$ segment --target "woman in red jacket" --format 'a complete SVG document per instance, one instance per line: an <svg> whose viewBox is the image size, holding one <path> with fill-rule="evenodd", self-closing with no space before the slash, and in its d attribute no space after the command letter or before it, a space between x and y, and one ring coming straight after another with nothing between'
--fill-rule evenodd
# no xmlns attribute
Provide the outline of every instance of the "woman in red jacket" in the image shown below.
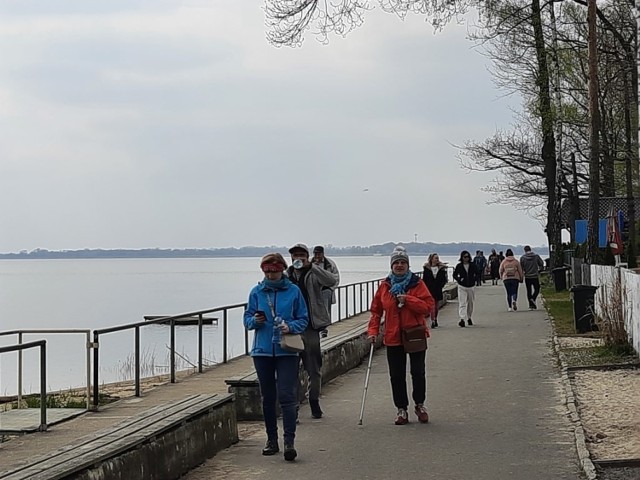
<svg viewBox="0 0 640 480"><path fill-rule="evenodd" d="M429 337L429 331L426 324L426 316L434 306L435 302L424 282L409 269L409 258L403 247L396 247L390 258L391 271L388 277L382 282L377 290L371 305L371 316L368 328L370 342L375 342L380 330L381 319L384 313L385 323L383 340L386 350L394 404L398 409L395 425L403 425L409 422L407 410L409 402L407 393L406 370L407 353L403 347L402 331L423 325L425 338ZM425 350L409 353L410 367L412 382L412 396L415 403L414 411L421 423L427 423L429 418L425 405L426 393L426 348Z"/></svg>

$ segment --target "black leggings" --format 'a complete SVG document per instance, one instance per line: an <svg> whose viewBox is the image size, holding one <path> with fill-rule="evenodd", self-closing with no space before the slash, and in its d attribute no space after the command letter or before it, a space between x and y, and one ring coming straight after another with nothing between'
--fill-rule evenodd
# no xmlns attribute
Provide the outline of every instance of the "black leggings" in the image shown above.
<svg viewBox="0 0 640 480"><path fill-rule="evenodd" d="M396 407L406 409L409 403L407 394L406 367L407 353L405 353L403 346L387 346L386 348L389 371L392 389L393 400ZM412 380L412 398L416 404L424 404L426 397L426 351L409 353L411 378Z"/></svg>

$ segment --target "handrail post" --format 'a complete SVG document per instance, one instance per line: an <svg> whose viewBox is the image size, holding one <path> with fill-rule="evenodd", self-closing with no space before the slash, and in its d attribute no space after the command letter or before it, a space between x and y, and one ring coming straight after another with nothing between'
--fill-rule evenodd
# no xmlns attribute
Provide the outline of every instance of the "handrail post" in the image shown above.
<svg viewBox="0 0 640 480"><path fill-rule="evenodd" d="M137 325L135 328L135 347L134 345L135 353L135 397L141 397L140 382L141 373L140 370L141 366L140 353L140 329Z"/></svg>
<svg viewBox="0 0 640 480"><path fill-rule="evenodd" d="M89 411L91 407L91 351L90 340L91 342L90 334L90 330L86 332L86 407Z"/></svg>
<svg viewBox="0 0 640 480"><path fill-rule="evenodd" d="M338 287L337 291L337 295L336 302L338 314L338 320L340 321L342 320L341 305L341 294L342 288L340 287Z"/></svg>
<svg viewBox="0 0 640 480"><path fill-rule="evenodd" d="M356 286L354 283L353 288L353 294L352 298L353 314L355 317L356 313Z"/></svg>
<svg viewBox="0 0 640 480"><path fill-rule="evenodd" d="M93 410L96 411L98 410L99 400L99 333L96 331L94 331L93 348L93 389Z"/></svg>
<svg viewBox="0 0 640 480"><path fill-rule="evenodd" d="M203 373L203 315L199 313L198 330L198 369L199 373Z"/></svg>
<svg viewBox="0 0 640 480"><path fill-rule="evenodd" d="M228 341L227 337L228 315L228 310L225 308L223 311L223 363L227 363L228 359Z"/></svg>
<svg viewBox="0 0 640 480"><path fill-rule="evenodd" d="M18 353L18 409L22 408L22 381L23 361L22 350L19 350ZM18 344L22 344L23 338L21 331L18 335Z"/></svg>
<svg viewBox="0 0 640 480"><path fill-rule="evenodd" d="M171 319L170 324L170 373L171 383L175 383L175 319Z"/></svg>
<svg viewBox="0 0 640 480"><path fill-rule="evenodd" d="M41 395L40 422L39 431L47 431L46 396L46 341L43 341L40 347L40 383Z"/></svg>

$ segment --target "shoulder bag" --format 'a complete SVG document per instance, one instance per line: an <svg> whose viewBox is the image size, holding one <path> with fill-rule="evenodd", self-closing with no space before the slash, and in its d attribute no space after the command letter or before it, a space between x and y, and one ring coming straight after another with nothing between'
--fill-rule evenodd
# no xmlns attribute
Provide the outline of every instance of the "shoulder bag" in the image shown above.
<svg viewBox="0 0 640 480"><path fill-rule="evenodd" d="M281 348L288 351L293 352L302 352L305 348L303 339L301 334L283 334L280 344Z"/></svg>
<svg viewBox="0 0 640 480"><path fill-rule="evenodd" d="M303 339L301 334L283 333L280 343L281 348L287 351L298 353L304 351L305 348ZM273 318L277 317L275 310L274 305L269 295L267 294L267 299Z"/></svg>
<svg viewBox="0 0 640 480"><path fill-rule="evenodd" d="M406 353L411 353L423 351L427 350L427 340L426 338L425 325L414 327L407 329L402 329L401 331L403 346Z"/></svg>

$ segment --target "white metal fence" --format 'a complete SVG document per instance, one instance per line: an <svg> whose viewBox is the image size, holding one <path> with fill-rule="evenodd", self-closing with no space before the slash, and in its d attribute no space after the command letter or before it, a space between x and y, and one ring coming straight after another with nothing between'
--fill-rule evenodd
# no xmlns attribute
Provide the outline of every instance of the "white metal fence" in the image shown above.
<svg viewBox="0 0 640 480"><path fill-rule="evenodd" d="M620 278L620 285L622 289L622 294L617 298L622 298L625 303L623 307L626 332L629 336L629 340L636 352L640 352L640 275L626 269L610 266L590 265L590 277L591 285L599 286L595 296L595 313L599 316L604 304L603 299L613 297L613 288L616 288L616 278Z"/></svg>

